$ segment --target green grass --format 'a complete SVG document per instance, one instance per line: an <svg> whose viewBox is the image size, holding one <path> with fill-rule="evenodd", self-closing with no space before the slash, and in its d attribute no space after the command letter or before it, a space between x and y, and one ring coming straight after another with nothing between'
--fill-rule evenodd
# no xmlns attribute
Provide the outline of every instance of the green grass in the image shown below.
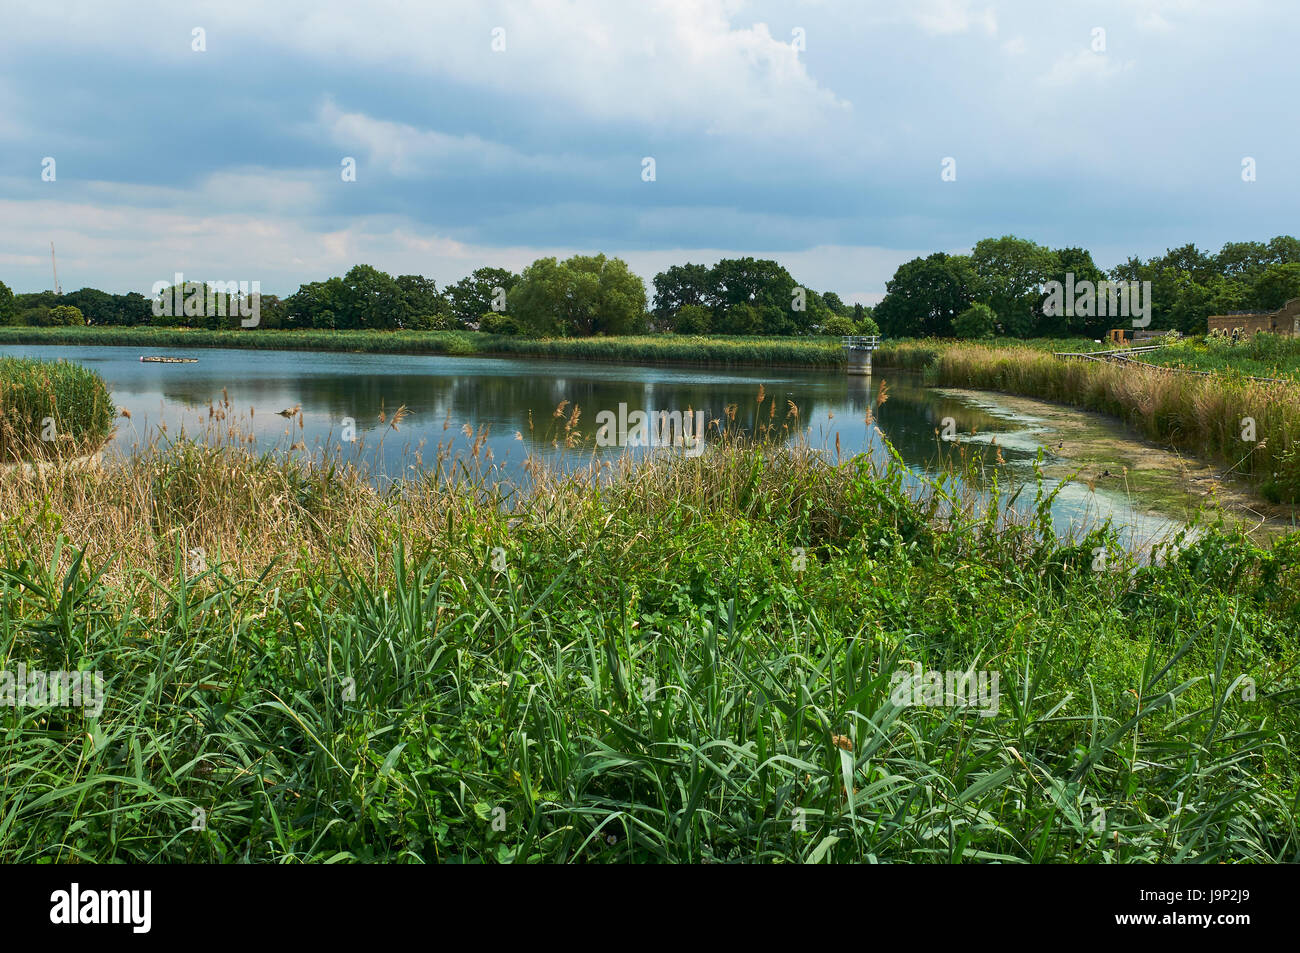
<svg viewBox="0 0 1300 953"><path fill-rule="evenodd" d="M1041 338L1025 339L1001 337L978 342L944 338L908 338L886 339L873 358L873 367L922 371L933 366L940 356L950 349L974 346L1005 349L1023 349L1042 353L1065 352L1089 352L1102 349L1108 346L1087 338Z"/></svg>
<svg viewBox="0 0 1300 953"><path fill-rule="evenodd" d="M87 368L65 361L56 362L0 357L0 462L7 463L22 459L70 456L98 449L107 439L112 427L114 412L110 394L102 377Z"/></svg>
<svg viewBox="0 0 1300 953"><path fill-rule="evenodd" d="M824 367L843 367L844 357L838 338L718 337L659 335L594 338L538 339L460 331L336 331L314 330L216 330L140 327L66 327L54 328L0 327L0 344L115 345L145 347L219 347L396 353L546 357L570 360L654 363L683 363L718 366L773 365Z"/></svg>
<svg viewBox="0 0 1300 953"><path fill-rule="evenodd" d="M1185 339L1171 346L1155 351L1133 355L1135 359L1159 365L1211 372L1230 377L1235 376L1300 379L1300 338L1263 333L1237 341L1218 335Z"/></svg>
<svg viewBox="0 0 1300 953"><path fill-rule="evenodd" d="M1074 545L1057 542L1041 495L1033 518L1015 526L940 487L917 498L897 465L876 473L860 458L836 467L809 452L720 445L701 457L628 465L609 483L545 477L525 495L425 480L380 495L346 469L176 442L99 473L60 474L22 491L0 486L0 658L6 668L103 671L108 690L102 717L51 707L0 708L0 861L87 862L1113 862L1297 862L1297 691L1300 537L1266 549L1212 528L1153 566L1136 566L1104 526ZM993 670L1001 675L1000 707L990 718L960 707L900 707L891 700L891 676L915 661L927 671Z"/></svg>

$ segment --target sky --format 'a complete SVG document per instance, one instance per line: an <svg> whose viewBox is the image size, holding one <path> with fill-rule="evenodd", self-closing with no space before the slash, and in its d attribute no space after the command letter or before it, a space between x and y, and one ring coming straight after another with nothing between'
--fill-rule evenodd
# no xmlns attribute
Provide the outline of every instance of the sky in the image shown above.
<svg viewBox="0 0 1300 953"><path fill-rule="evenodd" d="M264 293L284 294L362 263L451 283L484 264L519 269L542 255L620 255L648 282L667 265L746 255L777 258L802 285L868 304L878 301L897 265L920 254L967 251L980 238L1012 234L1055 247L1087 246L1102 267L1194 241L1203 248L1300 232L1300 130L1295 110L1300 4L1273 0L754 0L425 0L131 0L0 0L0 280L19 292L52 288L49 245L55 243L62 287L146 292L180 272L189 279L260 281Z"/></svg>

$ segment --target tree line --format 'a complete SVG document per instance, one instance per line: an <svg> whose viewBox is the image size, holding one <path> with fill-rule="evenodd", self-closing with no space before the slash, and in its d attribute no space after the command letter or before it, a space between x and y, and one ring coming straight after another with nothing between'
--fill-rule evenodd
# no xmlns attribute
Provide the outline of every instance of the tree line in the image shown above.
<svg viewBox="0 0 1300 953"><path fill-rule="evenodd" d="M433 279L417 275L392 276L370 265L356 265L344 275L304 284L289 297L260 294L258 328L283 328L399 330L475 330L490 333L541 336L586 336L658 333L767 335L875 333L868 308L847 305L834 293L820 293L804 288L775 260L725 259L712 266L694 265L674 266L656 276L654 302L649 301L645 284L621 258L602 255L538 259L519 273L487 266L440 290ZM224 291L214 295L209 283L194 281L167 288L151 298L138 293L116 295L88 288L59 296L50 291L14 295L0 283L0 324L35 326L71 324L181 326L216 328L240 326L237 306Z"/></svg>
<svg viewBox="0 0 1300 953"><path fill-rule="evenodd" d="M304 284L291 296L260 295L260 328L467 330L533 336L587 336L656 333L735 335L884 334L891 337L947 336L1102 337L1120 322L1105 314L1063 313L1044 307L1044 289L1050 282L1151 282L1151 328L1201 333L1210 314L1275 310L1300 293L1300 240L1282 235L1265 242L1229 242L1213 255L1188 244L1146 260L1134 257L1104 273L1084 247L1051 248L1012 235L978 241L969 255L937 253L903 263L888 283L886 296L875 308L846 304L836 293L808 290L776 261L749 257L719 260L715 265L677 264L655 275L653 297L623 259L603 255L541 258L519 272L487 266L441 289L433 279L417 275L392 276L370 265L356 265L344 275ZM235 306L158 309L159 296L117 295L89 288L61 295L49 291L16 295L0 282L0 324L42 326L69 324L240 327ZM162 292L180 297L206 288L200 281Z"/></svg>
<svg viewBox="0 0 1300 953"><path fill-rule="evenodd" d="M1104 337L1109 329L1124 326L1113 314L1064 314L1045 307L1045 286L1054 281L1063 284L1102 281L1150 282L1151 328L1203 334L1209 315L1248 311L1273 311L1300 294L1300 240L1281 235L1266 242L1229 242L1215 255L1188 244L1145 260L1135 256L1105 273L1095 264L1089 251L1078 247L1053 249L1013 236L978 241L969 255L932 254L903 263L888 284L886 296L872 311L884 335L985 337L997 334L1019 337Z"/></svg>

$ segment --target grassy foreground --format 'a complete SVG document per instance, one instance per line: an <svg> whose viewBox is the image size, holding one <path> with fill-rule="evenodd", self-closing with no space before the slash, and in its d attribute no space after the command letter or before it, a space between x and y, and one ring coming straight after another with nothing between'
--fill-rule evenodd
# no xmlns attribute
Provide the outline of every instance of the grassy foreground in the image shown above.
<svg viewBox="0 0 1300 953"><path fill-rule="evenodd" d="M542 339L461 331L428 331L222 330L140 327L0 327L0 344L111 345L148 347L235 348L426 354L442 354L455 356L500 355L554 358L572 360L653 363L683 363L716 366L778 366L842 367L845 362L839 338L823 337L797 338L724 336L714 337L667 335Z"/></svg>
<svg viewBox="0 0 1300 953"><path fill-rule="evenodd" d="M350 468L265 456L229 445L161 444L102 472L59 470L0 485L0 647L5 669L102 671L106 690L102 714L40 704L0 708L0 861L396 862L1298 861L1296 665L1300 657L1300 538L1265 549L1212 530L1149 567L1133 566L1103 528L1076 546L1056 541L1041 498L1034 517L1014 524L940 487L915 499L897 466L875 473L861 457L835 466L814 453L722 445L696 459L660 458L597 478L536 471L527 495L492 488L469 469L447 470L380 495ZM921 673L998 673L995 712L897 697L893 681Z"/></svg>

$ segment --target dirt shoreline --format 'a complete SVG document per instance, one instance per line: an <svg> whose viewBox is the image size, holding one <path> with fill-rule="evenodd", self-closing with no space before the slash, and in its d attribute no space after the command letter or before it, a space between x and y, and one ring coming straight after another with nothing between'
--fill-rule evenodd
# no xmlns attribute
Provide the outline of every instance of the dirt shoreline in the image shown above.
<svg viewBox="0 0 1300 953"><path fill-rule="evenodd" d="M1199 509L1209 517L1221 513L1227 520L1241 525L1253 535L1271 536L1291 531L1293 508L1272 504L1262 499L1247 480L1227 474L1224 469L1144 439L1123 423L1105 415L1065 405L997 392L957 388L934 388L939 393L968 401L991 413L1026 425L1024 429L993 436L1004 446L1009 439L1044 447L1043 471L1046 476L1125 496L1131 505L1150 514L1188 522Z"/></svg>

